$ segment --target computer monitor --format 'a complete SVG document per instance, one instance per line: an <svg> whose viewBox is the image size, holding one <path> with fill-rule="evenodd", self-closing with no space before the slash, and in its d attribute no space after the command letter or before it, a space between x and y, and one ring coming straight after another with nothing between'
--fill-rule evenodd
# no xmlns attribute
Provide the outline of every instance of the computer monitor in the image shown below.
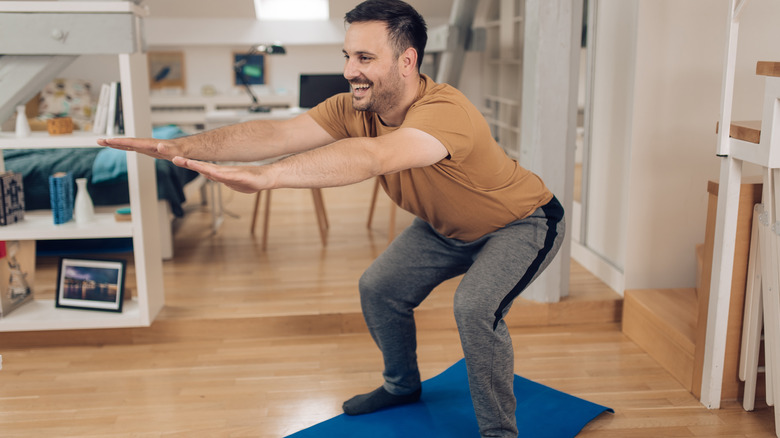
<svg viewBox="0 0 780 438"><path fill-rule="evenodd" d="M299 85L299 107L306 109L312 108L329 97L338 93L351 91L348 81L344 78L342 74L301 74Z"/></svg>

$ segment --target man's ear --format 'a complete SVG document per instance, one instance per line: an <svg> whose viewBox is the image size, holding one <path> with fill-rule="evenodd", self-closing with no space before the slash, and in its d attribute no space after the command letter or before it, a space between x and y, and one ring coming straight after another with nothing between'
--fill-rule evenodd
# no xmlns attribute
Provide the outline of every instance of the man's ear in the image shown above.
<svg viewBox="0 0 780 438"><path fill-rule="evenodd" d="M417 65L417 52L413 47L409 47L401 54L400 61L400 65L402 73L406 76L412 74L416 73Z"/></svg>

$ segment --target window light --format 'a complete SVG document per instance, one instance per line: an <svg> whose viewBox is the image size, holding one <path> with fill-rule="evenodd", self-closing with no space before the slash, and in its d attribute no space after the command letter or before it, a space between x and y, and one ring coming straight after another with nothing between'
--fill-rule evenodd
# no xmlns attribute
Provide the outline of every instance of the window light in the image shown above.
<svg viewBox="0 0 780 438"><path fill-rule="evenodd" d="M256 16L258 20L327 20L329 17L329 4L328 0L254 0Z"/></svg>

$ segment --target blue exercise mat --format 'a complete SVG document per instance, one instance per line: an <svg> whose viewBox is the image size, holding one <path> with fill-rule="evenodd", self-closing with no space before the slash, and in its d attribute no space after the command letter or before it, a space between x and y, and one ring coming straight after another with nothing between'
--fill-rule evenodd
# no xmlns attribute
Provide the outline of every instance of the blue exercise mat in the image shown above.
<svg viewBox="0 0 780 438"><path fill-rule="evenodd" d="M421 402L396 407L365 415L351 416L343 414L288 436L288 438L330 437L349 438L471 438L480 436L468 387L465 360L461 360L437 376L423 382ZM576 436L586 424L605 411L614 412L611 408L592 403L531 381L516 375L514 379L514 392L517 399L516 417L520 436L540 438L563 438Z"/></svg>

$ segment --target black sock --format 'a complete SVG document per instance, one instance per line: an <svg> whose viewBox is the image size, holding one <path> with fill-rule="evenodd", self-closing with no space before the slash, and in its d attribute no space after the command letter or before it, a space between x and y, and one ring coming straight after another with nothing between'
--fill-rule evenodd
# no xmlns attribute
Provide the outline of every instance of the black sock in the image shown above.
<svg viewBox="0 0 780 438"><path fill-rule="evenodd" d="M399 405L413 403L419 401L421 394L421 388L412 394L404 395L394 395L385 390L382 386L369 393L356 396L344 402L343 407L344 412L348 415L360 415Z"/></svg>

